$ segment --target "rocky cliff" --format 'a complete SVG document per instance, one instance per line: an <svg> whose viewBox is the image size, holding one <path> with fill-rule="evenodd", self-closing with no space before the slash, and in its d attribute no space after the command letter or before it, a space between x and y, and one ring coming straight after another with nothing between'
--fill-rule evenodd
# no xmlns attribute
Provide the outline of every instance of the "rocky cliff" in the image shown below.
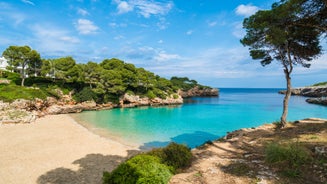
<svg viewBox="0 0 327 184"><path fill-rule="evenodd" d="M140 98L142 97L135 95L126 94L120 98L120 101L119 106L122 107L130 107L147 106L151 106L170 105L181 104L183 103L183 99L180 95L176 96L172 95L166 98L167 99L155 98L151 99L147 97Z"/></svg>
<svg viewBox="0 0 327 184"><path fill-rule="evenodd" d="M307 98L306 102L311 103L325 105L327 105L327 86L316 86L312 87L308 87L296 88L291 89L291 94L294 95L298 95L308 97L312 97L308 99ZM283 90L278 92L281 94L285 94L286 92L286 90Z"/></svg>
<svg viewBox="0 0 327 184"><path fill-rule="evenodd" d="M295 88L291 89L292 96L293 95L297 95L309 97L320 97L327 96L327 86L320 86L318 87L307 87ZM284 94L286 93L286 90L281 90L283 91L279 91L279 93Z"/></svg>
<svg viewBox="0 0 327 184"><path fill-rule="evenodd" d="M28 123L33 122L36 118L41 117L47 115L59 114L76 113L81 112L85 110L109 109L114 107L114 105L110 103L111 104L96 104L95 102L91 101L81 103L77 103L77 104L72 101L68 101L65 103L49 96L46 100L37 99L33 100L28 100L18 99L11 103L0 101L0 123Z"/></svg>
<svg viewBox="0 0 327 184"><path fill-rule="evenodd" d="M200 96L203 97L215 96L219 96L219 90L215 88L206 88L200 89L199 86L197 86L189 90L185 91L180 90L179 93L179 95L183 97L183 98L194 97Z"/></svg>
<svg viewBox="0 0 327 184"><path fill-rule="evenodd" d="M142 98L138 96L126 94L120 98L120 104L106 103L108 104L98 104L93 101L89 101L80 103L76 103L72 98L70 93L70 95L63 95L59 100L53 97L49 97L45 100L38 99L30 100L18 99L11 103L0 101L0 123L28 123L33 122L36 118L41 117L47 115L62 114L73 113L78 113L87 110L100 110L109 109L117 107L126 107L149 106L170 105L183 103L183 98L180 96L172 95L166 99L162 99L158 98L150 99L146 97Z"/></svg>

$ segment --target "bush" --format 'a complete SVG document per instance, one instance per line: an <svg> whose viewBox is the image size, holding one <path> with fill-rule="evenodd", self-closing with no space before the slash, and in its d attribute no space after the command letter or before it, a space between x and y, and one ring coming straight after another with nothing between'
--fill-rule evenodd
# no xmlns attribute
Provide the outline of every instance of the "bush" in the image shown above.
<svg viewBox="0 0 327 184"><path fill-rule="evenodd" d="M268 144L265 150L266 160L268 163L272 163L281 168L282 171L288 176L290 176L295 177L300 175L300 167L309 161L311 157L309 151L298 143L290 143L282 145L282 144L275 143L271 143L269 144Z"/></svg>
<svg viewBox="0 0 327 184"><path fill-rule="evenodd" d="M156 156L160 158L162 162L163 163L171 167L173 172L178 172L179 169L185 168L191 165L192 158L192 154L190 150L187 146L179 144L172 142L167 147L154 149L148 153L148 154Z"/></svg>
<svg viewBox="0 0 327 184"><path fill-rule="evenodd" d="M39 86L46 86L50 83L54 83L53 82L50 78L38 77L29 77L25 79L25 86L33 86L35 84Z"/></svg>
<svg viewBox="0 0 327 184"><path fill-rule="evenodd" d="M160 159L154 156L146 155L137 155L124 163L120 164L117 168L110 173L104 171L103 178L103 184L134 184L136 183L141 184L167 184L172 174L169 169L166 165L160 163Z"/></svg>
<svg viewBox="0 0 327 184"><path fill-rule="evenodd" d="M2 77L12 81L14 84L20 85L21 81L20 74L12 72L7 71L3 71L2 76Z"/></svg>
<svg viewBox="0 0 327 184"><path fill-rule="evenodd" d="M151 99L157 98L156 97L156 96L153 91L148 91L146 96Z"/></svg>
<svg viewBox="0 0 327 184"><path fill-rule="evenodd" d="M45 92L39 89L36 89L18 86L17 86L13 84L4 86L1 87L0 100L2 100L7 102L11 102L17 99L23 99L32 100L36 98L45 99L46 99L47 95Z"/></svg>
<svg viewBox="0 0 327 184"><path fill-rule="evenodd" d="M166 99L167 97L167 96L164 91L163 91L159 89L155 88L153 91L153 92L155 95L156 96L162 99Z"/></svg>
<svg viewBox="0 0 327 184"><path fill-rule="evenodd" d="M312 85L315 86L320 86L327 85L327 80L326 82L322 82L314 84Z"/></svg>
<svg viewBox="0 0 327 184"><path fill-rule="evenodd" d="M97 101L97 96L95 92L90 88L88 87L84 87L83 89L74 95L74 98L77 102L92 101L92 100Z"/></svg>

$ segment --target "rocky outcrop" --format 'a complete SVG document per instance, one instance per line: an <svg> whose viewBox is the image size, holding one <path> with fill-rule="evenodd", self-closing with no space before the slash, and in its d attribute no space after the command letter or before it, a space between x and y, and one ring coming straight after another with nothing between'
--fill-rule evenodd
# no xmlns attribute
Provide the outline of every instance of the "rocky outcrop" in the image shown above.
<svg viewBox="0 0 327 184"><path fill-rule="evenodd" d="M58 100L56 98L50 97L44 100L40 99L30 100L18 99L11 103L8 103L0 101L0 123L28 123L33 122L36 118L41 117L47 115L62 114L73 113L77 113L88 110L98 110L111 109L117 107L126 107L149 106L169 105L178 104L182 104L183 100L181 96L172 95L166 99L162 99L158 98L150 99L146 97L142 98L138 96L126 94L120 98L120 104L107 103L105 104L98 104L93 101L89 101L80 103L76 103L71 97L71 95L66 95L62 98Z"/></svg>
<svg viewBox="0 0 327 184"><path fill-rule="evenodd" d="M327 98L326 100L327 94L327 86L316 86L314 87L309 87L295 88L291 89L291 93L292 95L296 95L308 97L313 97L315 98L310 98L305 101L309 103L324 105L327 105ZM286 92L286 90L283 90L278 92L281 94L285 94Z"/></svg>
<svg viewBox="0 0 327 184"><path fill-rule="evenodd" d="M200 86L197 86L189 90L185 91L180 90L178 94L184 98L195 97L204 97L215 96L219 96L219 90L215 88L204 88L202 89L198 87Z"/></svg>
<svg viewBox="0 0 327 184"><path fill-rule="evenodd" d="M327 96L327 86L320 86L318 87L309 87L295 88L291 89L291 94L293 95L297 95L309 97L322 97ZM285 94L286 92L286 90L283 90L278 92L281 94Z"/></svg>
<svg viewBox="0 0 327 184"><path fill-rule="evenodd" d="M91 101L80 103L76 103L72 101L67 101L67 103L63 103L63 102L52 97L49 97L45 100L38 99L32 100L28 100L18 99L11 103L7 103L0 100L0 123L28 123L33 122L36 118L41 117L46 115L61 114L74 113L78 113L87 110L95 110L110 109L116 107L112 103L104 104L97 104L93 101Z"/></svg>
<svg viewBox="0 0 327 184"><path fill-rule="evenodd" d="M23 108L27 107L27 101L23 100L18 100L13 103L8 103L1 101L0 102L0 123L5 123L3 124L10 123L26 123L33 122L37 117L37 116L35 112L31 112Z"/></svg>
<svg viewBox="0 0 327 184"><path fill-rule="evenodd" d="M326 97L322 97L320 98L312 98L306 99L306 102L314 104L326 105L327 107L327 98Z"/></svg>
<svg viewBox="0 0 327 184"><path fill-rule="evenodd" d="M119 101L119 107L129 107L148 106L153 106L168 105L172 105L181 104L183 103L183 99L180 95L176 96L172 95L166 98L167 99L155 98L151 99L147 97L141 97L137 95L134 95L128 94L127 93L121 97Z"/></svg>

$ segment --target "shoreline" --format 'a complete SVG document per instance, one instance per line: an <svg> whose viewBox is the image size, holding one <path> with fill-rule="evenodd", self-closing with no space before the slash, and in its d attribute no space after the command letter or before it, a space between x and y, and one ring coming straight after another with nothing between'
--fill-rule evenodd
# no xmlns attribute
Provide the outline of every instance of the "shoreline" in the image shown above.
<svg viewBox="0 0 327 184"><path fill-rule="evenodd" d="M104 139L107 139L112 141L117 142L125 146L140 149L138 148L142 145L136 142L128 142L120 137L119 135L115 135L115 133L108 130L104 128L98 127L89 123L85 121L81 120L73 116L78 116L79 113L72 113L68 114L65 115L67 115L77 124L93 134L94 134Z"/></svg>
<svg viewBox="0 0 327 184"><path fill-rule="evenodd" d="M106 138L94 133L80 124L67 114L61 114L59 115L48 115L38 119L34 122L29 124L4 124L0 125L0 133L2 137L0 140L0 159L1 163L0 168L0 183L42 183L53 182L53 180L74 178L78 181L83 178L90 183L96 183L101 181L103 171L110 171L123 160L134 152L138 151L137 147L125 145L112 139ZM86 169L91 165L93 169Z"/></svg>

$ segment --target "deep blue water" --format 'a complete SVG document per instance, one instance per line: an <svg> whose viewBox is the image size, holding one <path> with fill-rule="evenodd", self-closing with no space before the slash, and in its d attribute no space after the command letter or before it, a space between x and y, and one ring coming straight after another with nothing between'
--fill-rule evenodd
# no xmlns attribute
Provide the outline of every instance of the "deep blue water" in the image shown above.
<svg viewBox="0 0 327 184"><path fill-rule="evenodd" d="M85 123L97 129L106 129L112 137L115 137L124 142L140 144L142 148L146 148L164 146L171 141L180 143L184 143L193 148L208 140L213 140L225 135L226 133L237 129L253 127L279 120L282 112L282 104L284 95L277 94L280 89L260 89L220 88L220 97L201 97L186 99L183 105L175 106L153 107L128 108L99 111L90 111L72 115L77 121ZM296 96L292 96L290 102L288 120L291 121L310 117L327 118L327 106L315 105L306 103L304 97Z"/></svg>

